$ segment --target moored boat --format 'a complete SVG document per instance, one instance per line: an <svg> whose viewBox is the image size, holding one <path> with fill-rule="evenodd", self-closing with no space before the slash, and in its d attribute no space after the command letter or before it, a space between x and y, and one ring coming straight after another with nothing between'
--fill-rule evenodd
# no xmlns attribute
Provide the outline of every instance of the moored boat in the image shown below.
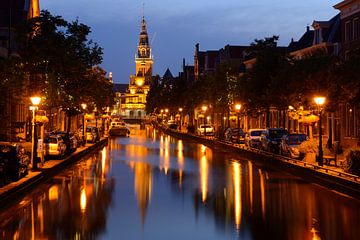
<svg viewBox="0 0 360 240"><path fill-rule="evenodd" d="M109 135L112 136L129 136L130 134L130 129L126 126L125 122L115 121L113 123L112 121L109 131Z"/></svg>

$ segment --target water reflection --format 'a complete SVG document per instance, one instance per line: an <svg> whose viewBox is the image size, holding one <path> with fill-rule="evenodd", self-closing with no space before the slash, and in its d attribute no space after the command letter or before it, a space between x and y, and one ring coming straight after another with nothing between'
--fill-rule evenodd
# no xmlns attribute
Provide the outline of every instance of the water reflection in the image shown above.
<svg viewBox="0 0 360 240"><path fill-rule="evenodd" d="M232 164L233 168L233 172L234 190L234 202L235 208L234 206L235 212L235 218L236 228L238 229L240 228L241 218L242 207L241 194L241 184L242 186L241 177L241 167L240 163L236 162L233 162Z"/></svg>
<svg viewBox="0 0 360 240"><path fill-rule="evenodd" d="M58 176L34 191L30 194L17 205L13 206L6 212L0 213L0 233L1 239L94 239L105 230L108 209L112 201L113 192L115 185L113 179L108 178L100 180L105 176L108 163L107 159L101 162L101 157L105 155L103 150L62 174Z"/></svg>
<svg viewBox="0 0 360 240"><path fill-rule="evenodd" d="M56 177L18 203L7 212L0 215L0 239L117 239L120 235L127 239L321 239L359 239L360 231L356 226L360 221L360 206L359 202L305 182L286 173L274 171L254 163L239 159L235 156L213 150L203 145L175 139L149 128L144 131L133 135L129 138L119 138L111 140L109 147L105 148L68 171Z"/></svg>
<svg viewBox="0 0 360 240"><path fill-rule="evenodd" d="M183 143L182 140L178 140L178 145L177 150L178 152L177 157L178 163L179 179L179 186L183 185L182 184L182 180L184 165L184 156L183 151L184 151L183 147Z"/></svg>
<svg viewBox="0 0 360 240"><path fill-rule="evenodd" d="M152 169L150 165L142 162L135 162L133 163L134 173L134 186L138 204L140 211L140 213L142 225L144 225L146 213L147 208L150 200L151 200L152 188Z"/></svg>

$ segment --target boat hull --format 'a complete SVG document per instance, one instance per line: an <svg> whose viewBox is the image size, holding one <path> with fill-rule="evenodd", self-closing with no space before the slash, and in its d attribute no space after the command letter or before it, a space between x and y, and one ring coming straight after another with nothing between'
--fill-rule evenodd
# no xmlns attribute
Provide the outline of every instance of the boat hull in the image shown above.
<svg viewBox="0 0 360 240"><path fill-rule="evenodd" d="M128 136L130 133L129 129L125 128L111 128L109 131L109 135L112 136Z"/></svg>

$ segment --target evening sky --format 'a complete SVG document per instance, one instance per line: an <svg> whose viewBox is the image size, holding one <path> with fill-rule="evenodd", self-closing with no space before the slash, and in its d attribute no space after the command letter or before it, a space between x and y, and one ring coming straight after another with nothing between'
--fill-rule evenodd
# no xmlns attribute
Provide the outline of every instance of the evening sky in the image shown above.
<svg viewBox="0 0 360 240"><path fill-rule="evenodd" d="M224 0L109 0L40 0L41 9L48 9L54 14L63 16L67 20L78 19L92 28L91 38L104 48L104 60L102 67L107 71L113 71L114 81L120 83L129 83L129 74L134 74L135 68L134 60L140 27L140 23L143 12L143 2L145 2L145 16L148 26L148 31L152 44L154 59L154 74L163 75L168 66L175 76L181 70L182 58L186 58L186 63L193 65L194 45L199 41L201 50L217 50L228 44L235 45L248 45L255 39L274 35L280 35L280 45L287 46L293 37L297 41L305 31L307 25L311 25L314 20L328 20L338 13L332 6L341 1L339 0Z"/></svg>

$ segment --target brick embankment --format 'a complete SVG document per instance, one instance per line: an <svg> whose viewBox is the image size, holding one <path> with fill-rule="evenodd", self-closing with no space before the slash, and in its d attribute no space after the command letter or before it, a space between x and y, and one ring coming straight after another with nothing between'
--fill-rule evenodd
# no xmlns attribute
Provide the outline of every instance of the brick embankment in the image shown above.
<svg viewBox="0 0 360 240"><path fill-rule="evenodd" d="M163 126L154 124L155 127L168 134L177 138L189 140L198 142L215 149L221 150L237 154L242 158L253 161L270 168L278 169L297 176L309 182L318 184L328 188L360 199L360 177L344 172L340 167L330 166L319 166L315 163L310 163L295 159L290 158L275 154L252 148L249 148L243 145L222 141L212 137L204 137L196 135L165 128Z"/></svg>
<svg viewBox="0 0 360 240"><path fill-rule="evenodd" d="M77 162L88 154L99 149L104 146L108 144L108 138L103 138L98 142L94 144L88 144L84 147L78 148L77 151L68 156L63 159L59 160L50 160L46 161L44 165L37 170L33 171L29 170L29 174L17 181L12 182L0 188L0 204L1 208L11 200L15 198L20 196L36 186L38 184L50 178L68 166L72 164Z"/></svg>

